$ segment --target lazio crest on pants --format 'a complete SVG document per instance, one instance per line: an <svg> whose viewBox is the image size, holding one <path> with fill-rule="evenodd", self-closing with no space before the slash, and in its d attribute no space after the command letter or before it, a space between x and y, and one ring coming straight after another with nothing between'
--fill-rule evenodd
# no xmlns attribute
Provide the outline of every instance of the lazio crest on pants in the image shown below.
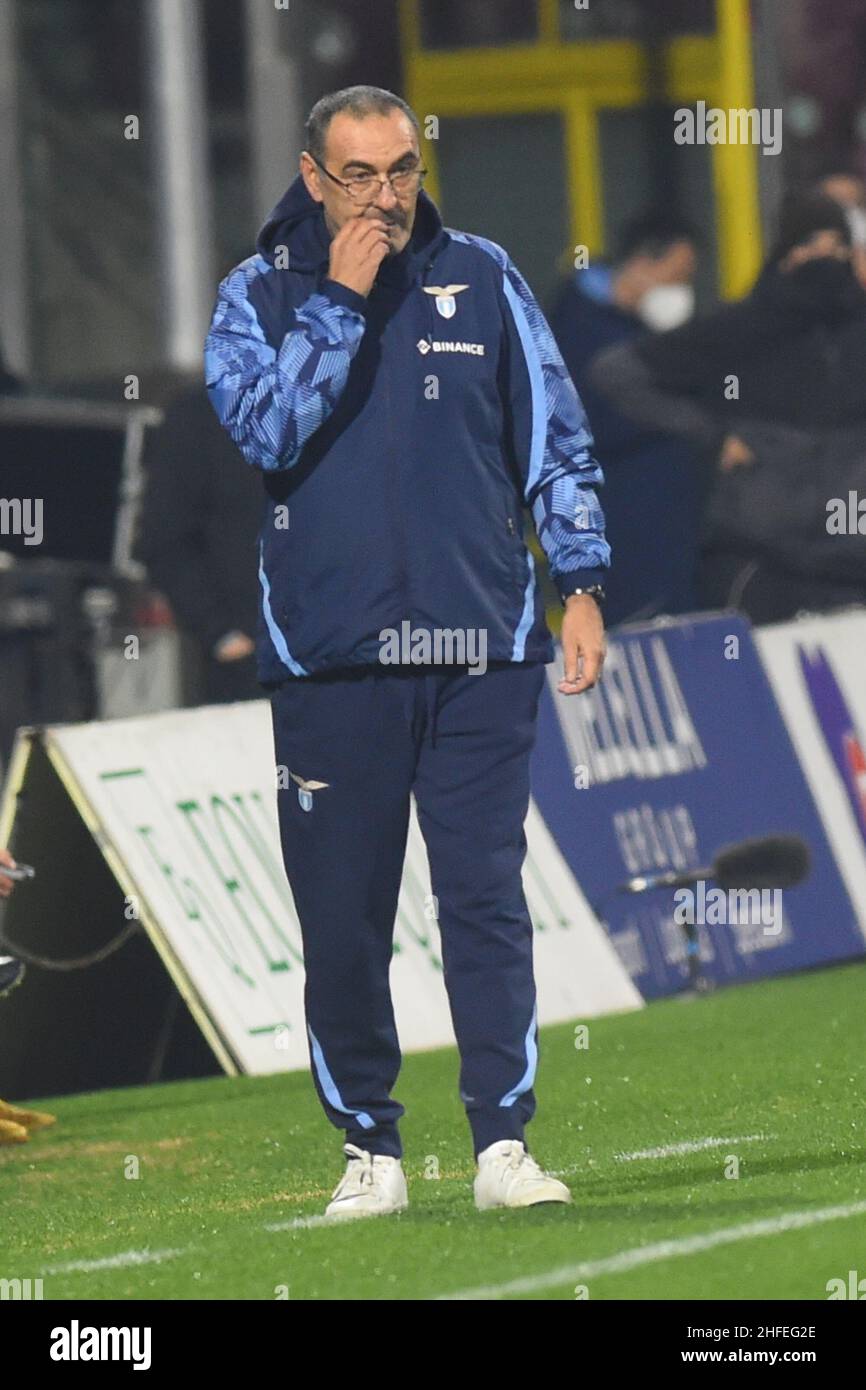
<svg viewBox="0 0 866 1390"><path fill-rule="evenodd" d="M294 772L290 772L290 776L298 786L298 798L301 808L306 812L310 812L313 808L313 792L326 788L330 785L325 782L311 779L307 780Z"/></svg>

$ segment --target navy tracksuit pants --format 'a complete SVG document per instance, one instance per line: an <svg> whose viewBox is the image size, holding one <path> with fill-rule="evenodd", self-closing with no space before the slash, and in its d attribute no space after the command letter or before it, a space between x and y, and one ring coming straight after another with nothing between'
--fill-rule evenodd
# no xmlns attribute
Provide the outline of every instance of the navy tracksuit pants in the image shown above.
<svg viewBox="0 0 866 1390"><path fill-rule="evenodd" d="M301 924L305 962L305 1011L314 1085L327 1115L351 1142L374 1153L402 1156L398 1122L405 1108L390 1096L402 1063L388 982L412 791L428 856L441 936L444 977L460 1059L460 1093L472 1131L475 1155L495 1141L522 1137L536 1105L533 1089L538 1043L531 926L521 882L529 792L529 763L544 672L543 665L500 663L475 676L464 668L380 666L288 681L271 693L277 765L295 776L277 795L284 864ZM296 779L328 785L305 789Z"/></svg>

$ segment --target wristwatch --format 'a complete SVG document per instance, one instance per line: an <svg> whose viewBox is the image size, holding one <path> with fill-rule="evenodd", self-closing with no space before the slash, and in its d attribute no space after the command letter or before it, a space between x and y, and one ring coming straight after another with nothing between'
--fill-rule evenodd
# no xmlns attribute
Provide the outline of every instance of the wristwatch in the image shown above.
<svg viewBox="0 0 866 1390"><path fill-rule="evenodd" d="M591 596L601 608L606 598L604 587L599 584L593 584L584 588L578 587L572 590L562 598L563 606L568 601L566 600L574 595L579 595L583 594Z"/></svg>

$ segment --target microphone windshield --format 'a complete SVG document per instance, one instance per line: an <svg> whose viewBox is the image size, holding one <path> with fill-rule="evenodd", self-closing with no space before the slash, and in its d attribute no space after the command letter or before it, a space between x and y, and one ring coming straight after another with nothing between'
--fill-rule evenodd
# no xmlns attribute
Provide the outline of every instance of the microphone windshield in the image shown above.
<svg viewBox="0 0 866 1390"><path fill-rule="evenodd" d="M810 853L807 843L797 835L778 835L746 840L721 849L714 860L713 875L721 889L782 889L795 886L806 878L810 870Z"/></svg>

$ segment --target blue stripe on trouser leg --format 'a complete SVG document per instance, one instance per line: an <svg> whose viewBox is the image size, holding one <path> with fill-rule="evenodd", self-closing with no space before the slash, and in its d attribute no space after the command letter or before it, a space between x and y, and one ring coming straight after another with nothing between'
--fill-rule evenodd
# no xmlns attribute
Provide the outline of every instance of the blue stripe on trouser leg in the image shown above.
<svg viewBox="0 0 866 1390"><path fill-rule="evenodd" d="M401 1063L389 985L394 926L408 826L410 786L416 757L410 715L415 685L375 668L336 678L293 680L272 693L276 762L284 770L277 799L283 859L301 926L305 969L304 999L314 1084L326 1117L353 1143L372 1152L402 1156L397 1123L405 1110L391 1095ZM289 774L327 785L304 794Z"/></svg>
<svg viewBox="0 0 866 1390"><path fill-rule="evenodd" d="M497 1140L524 1137L524 1128L537 1108L533 1089L537 1054L537 1017L532 955L532 928L520 878L526 847L524 825L529 799L529 760L534 739L538 699L545 675L541 664L492 666L481 676L458 674L442 678L437 707L436 741L422 741L414 789L430 863L433 891L437 900L445 981L461 1059L460 1092L471 1128L476 1154Z"/></svg>
<svg viewBox="0 0 866 1390"><path fill-rule="evenodd" d="M538 1051L537 1044L537 1004L533 1009L532 1018L524 1042L526 1057L526 1068L520 1080L499 1102L500 1107L512 1106L518 1098L531 1088L534 1082L537 1068Z"/></svg>
<svg viewBox="0 0 866 1390"><path fill-rule="evenodd" d="M332 1107L344 1114L355 1116L360 1126L366 1130L375 1128L375 1122L370 1115L358 1109L346 1106L325 1061L321 1046L312 1030L308 1027L314 1066L319 1084Z"/></svg>

